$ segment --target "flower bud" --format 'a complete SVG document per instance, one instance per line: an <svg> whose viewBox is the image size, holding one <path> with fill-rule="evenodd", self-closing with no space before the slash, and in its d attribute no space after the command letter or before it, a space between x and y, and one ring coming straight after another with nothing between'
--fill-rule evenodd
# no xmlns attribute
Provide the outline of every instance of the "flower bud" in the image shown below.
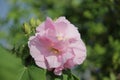
<svg viewBox="0 0 120 80"><path fill-rule="evenodd" d="M38 18L36 21L37 26L40 25L41 22Z"/></svg>
<svg viewBox="0 0 120 80"><path fill-rule="evenodd" d="M36 26L36 22L34 18L31 18L30 23L30 24L34 29Z"/></svg>
<svg viewBox="0 0 120 80"><path fill-rule="evenodd" d="M26 34L30 34L31 33L31 29L28 23L24 23L23 25L23 29L25 33Z"/></svg>

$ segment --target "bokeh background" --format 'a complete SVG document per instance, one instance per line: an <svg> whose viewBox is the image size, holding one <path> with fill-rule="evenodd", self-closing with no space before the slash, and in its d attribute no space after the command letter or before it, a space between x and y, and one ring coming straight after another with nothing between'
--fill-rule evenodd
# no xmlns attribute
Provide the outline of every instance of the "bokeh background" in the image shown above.
<svg viewBox="0 0 120 80"><path fill-rule="evenodd" d="M39 19L42 21L45 20L46 16L48 16L52 18L53 19L57 18L60 16L64 16L72 23L76 26L77 26L82 38L86 45L87 49L87 57L85 61L82 65L76 67L73 71L81 80L120 80L120 0L0 0L0 80L19 80L21 79L17 79L17 75L15 74L19 74L19 69L23 66L21 63L21 59L17 57L9 50L12 50L15 44L19 45L22 41L23 43L22 37L25 35L21 34L22 32L22 26L24 22L29 22L30 18Z"/></svg>

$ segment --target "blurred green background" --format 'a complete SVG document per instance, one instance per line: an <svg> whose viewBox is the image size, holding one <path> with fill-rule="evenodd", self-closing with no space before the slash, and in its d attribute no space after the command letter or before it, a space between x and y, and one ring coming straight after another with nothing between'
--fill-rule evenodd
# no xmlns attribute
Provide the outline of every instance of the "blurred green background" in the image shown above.
<svg viewBox="0 0 120 80"><path fill-rule="evenodd" d="M22 68L24 72L26 68L22 65L21 59L15 56L10 50L14 48L14 46L19 45L24 42L23 38L22 37L24 36L22 32L22 26L24 22L28 22L32 18L36 19L45 20L46 16L48 16L52 18L53 19L57 18L60 16L64 16L72 23L76 26L78 27L79 31L81 34L81 36L87 47L87 58L83 64L79 66L76 67L73 71L76 75L80 77L81 80L120 80L120 0L0 0L0 80L20 80L22 79L18 79L16 74L21 75L22 70ZM27 78L24 80L32 80L28 78ZM33 73L34 75L34 70Z"/></svg>

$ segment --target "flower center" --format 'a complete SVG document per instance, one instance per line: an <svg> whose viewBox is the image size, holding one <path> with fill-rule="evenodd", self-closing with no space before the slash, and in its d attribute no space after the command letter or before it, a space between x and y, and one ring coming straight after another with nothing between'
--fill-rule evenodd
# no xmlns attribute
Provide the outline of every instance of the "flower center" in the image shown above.
<svg viewBox="0 0 120 80"><path fill-rule="evenodd" d="M53 53L58 54L60 51L57 49L53 48L50 49Z"/></svg>

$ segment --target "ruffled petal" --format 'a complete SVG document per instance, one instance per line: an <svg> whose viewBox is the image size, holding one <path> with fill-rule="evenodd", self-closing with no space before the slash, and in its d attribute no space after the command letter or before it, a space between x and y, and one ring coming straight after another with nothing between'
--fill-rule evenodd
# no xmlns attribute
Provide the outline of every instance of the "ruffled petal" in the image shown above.
<svg viewBox="0 0 120 80"><path fill-rule="evenodd" d="M51 56L46 57L46 58L49 68L55 68L60 66L61 64L62 63L58 62L58 60L56 56L53 55Z"/></svg>
<svg viewBox="0 0 120 80"><path fill-rule="evenodd" d="M31 36L33 37L30 37L28 44L28 45L30 49L30 54L31 54L33 58L35 58L40 55L41 55L41 51L36 47L40 47L38 40L35 36Z"/></svg>
<svg viewBox="0 0 120 80"><path fill-rule="evenodd" d="M65 37L68 39L72 39L73 38L79 40L80 39L80 35L78 31L77 27L76 27L72 24L68 24L68 26L67 30L65 34Z"/></svg>
<svg viewBox="0 0 120 80"><path fill-rule="evenodd" d="M52 22L51 18L47 17L46 21L45 22L45 30L48 29L55 30L55 26L53 20Z"/></svg>
<svg viewBox="0 0 120 80"><path fill-rule="evenodd" d="M73 62L76 64L80 64L83 63L84 59L85 61L86 55L86 51L85 50L83 51L79 49L73 49L73 51L75 55L74 60L73 58Z"/></svg>
<svg viewBox="0 0 120 80"><path fill-rule="evenodd" d="M70 59L64 64L65 69L66 68L71 68L75 66L76 65L73 61L74 58Z"/></svg>
<svg viewBox="0 0 120 80"><path fill-rule="evenodd" d="M55 26L55 28L58 35L61 34L65 35L64 34L66 33L67 27L68 29L67 23L63 22L58 22L60 23L55 23L56 28Z"/></svg>
<svg viewBox="0 0 120 80"><path fill-rule="evenodd" d="M70 22L63 16L61 17L59 17L55 22L55 23L64 22L70 24Z"/></svg>
<svg viewBox="0 0 120 80"><path fill-rule="evenodd" d="M73 52L67 52L63 54L62 55L62 63L64 64L69 60L73 58L75 56L71 53Z"/></svg>
<svg viewBox="0 0 120 80"><path fill-rule="evenodd" d="M47 66L43 55L39 55L39 56L35 58L35 62L38 66L43 68L46 69L47 69Z"/></svg>
<svg viewBox="0 0 120 80"><path fill-rule="evenodd" d="M40 24L36 29L37 32L40 32L44 31L45 25L45 23L44 22Z"/></svg>

